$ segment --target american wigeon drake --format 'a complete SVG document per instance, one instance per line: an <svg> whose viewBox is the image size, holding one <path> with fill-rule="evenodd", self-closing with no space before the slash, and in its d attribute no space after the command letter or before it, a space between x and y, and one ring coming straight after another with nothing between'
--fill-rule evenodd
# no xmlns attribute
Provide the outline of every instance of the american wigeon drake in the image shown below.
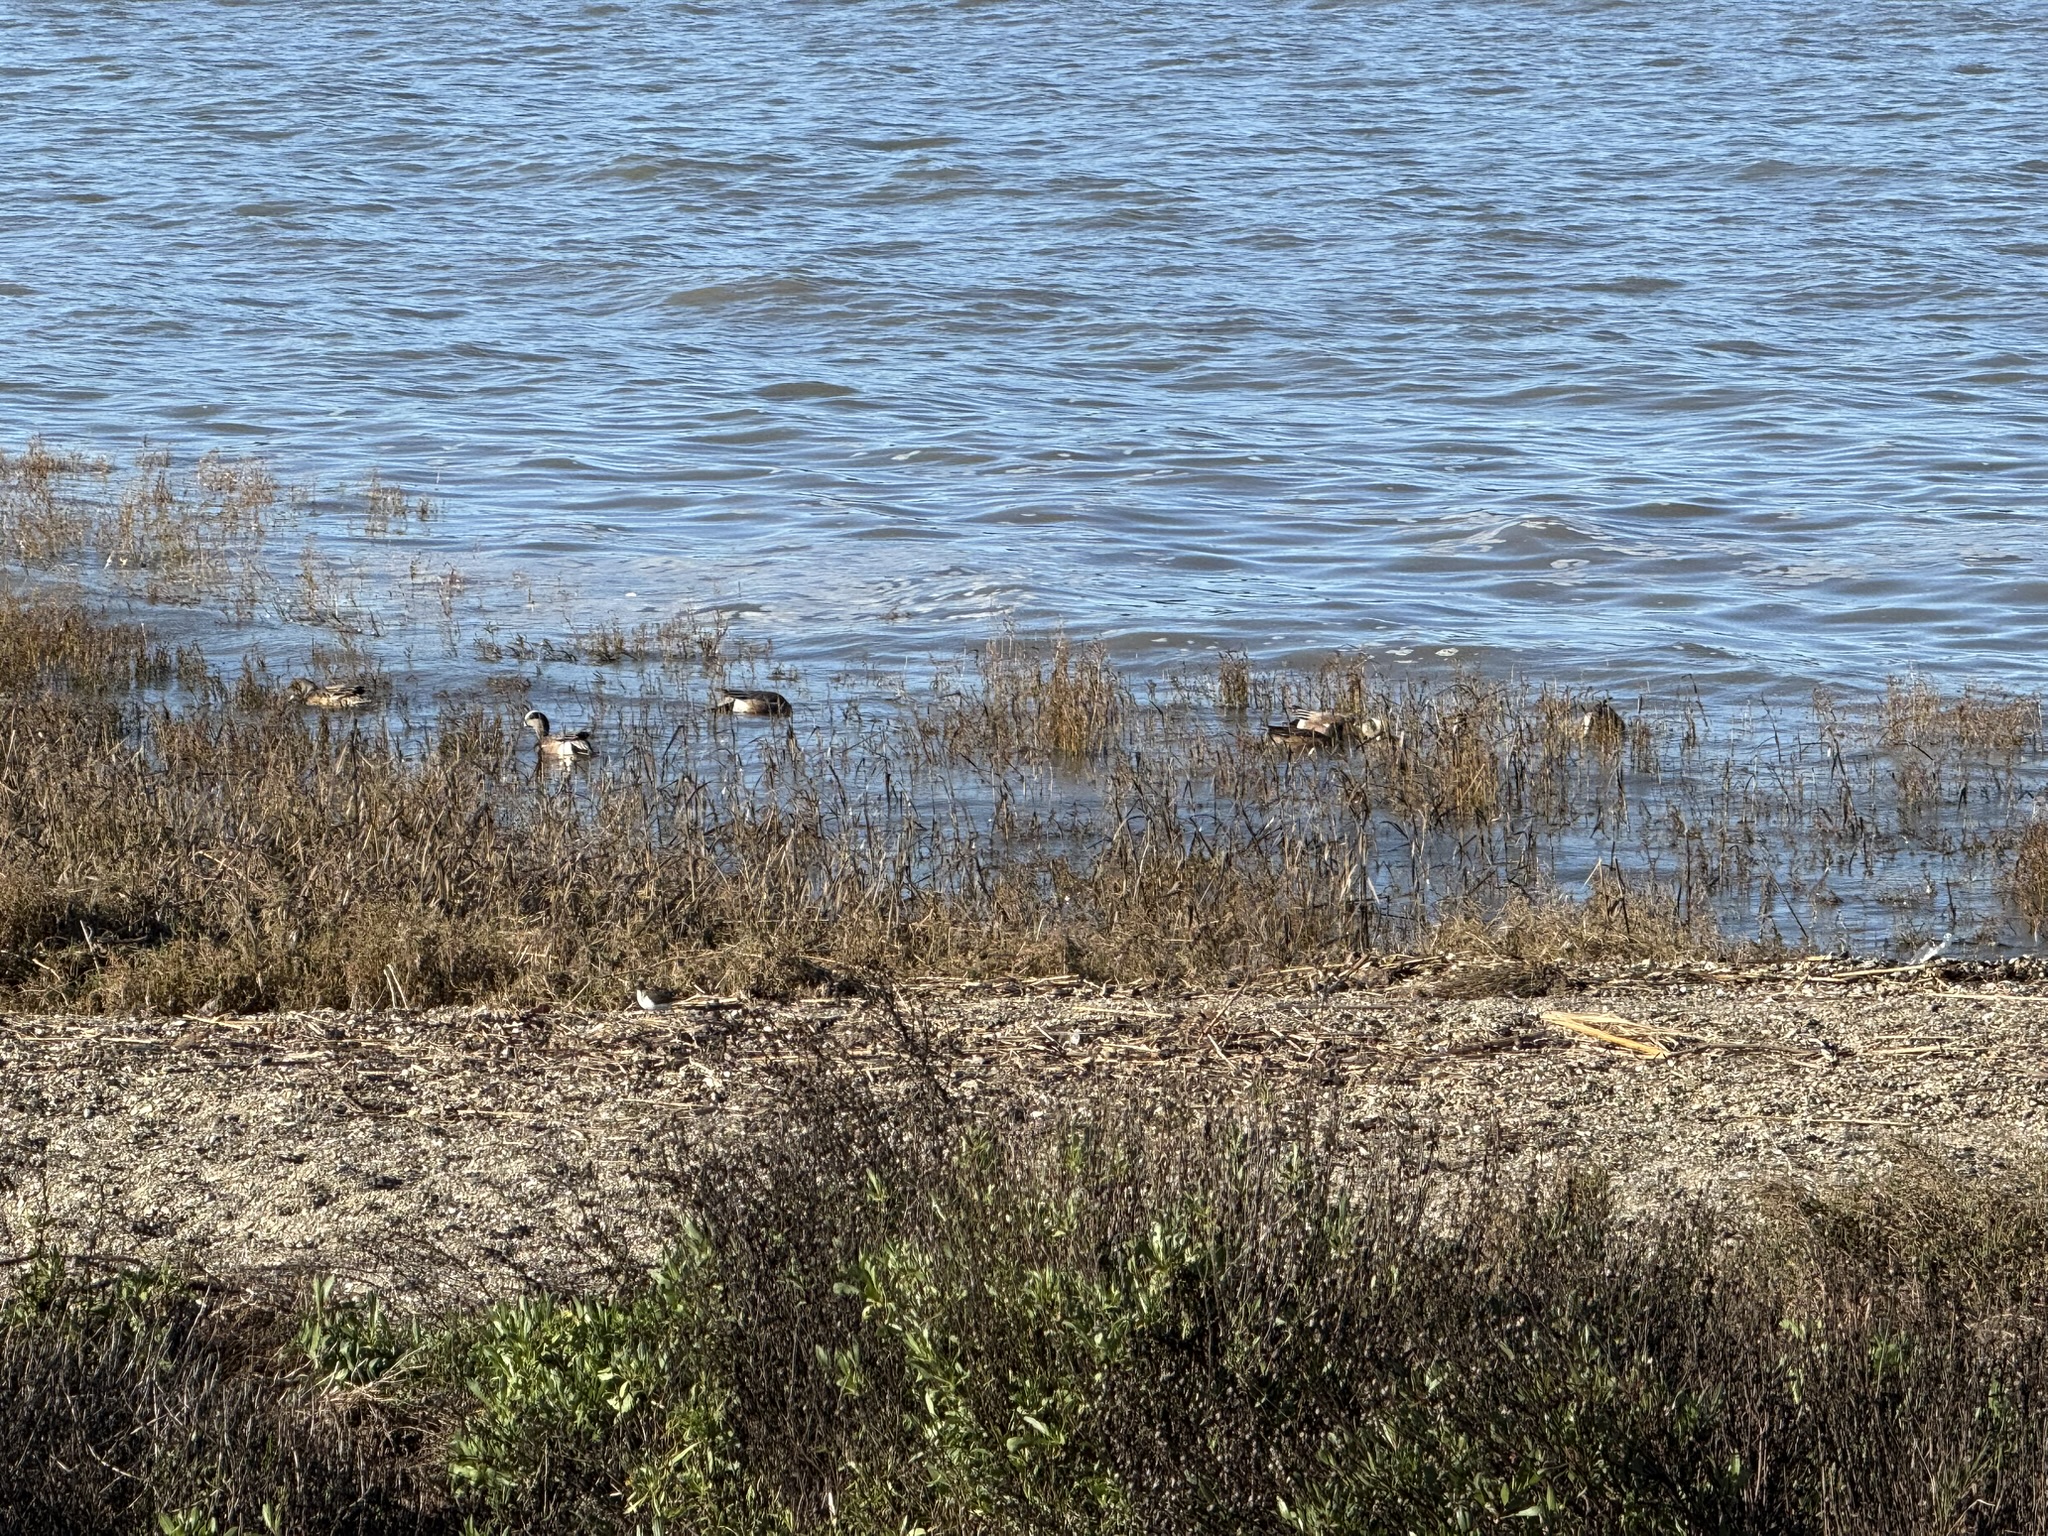
<svg viewBox="0 0 2048 1536"><path fill-rule="evenodd" d="M541 754L566 760L591 756L593 751L587 730L567 735L556 735L552 733L548 716L537 710L530 710L522 721L536 736L538 749Z"/></svg>
<svg viewBox="0 0 2048 1536"><path fill-rule="evenodd" d="M297 678L290 683L289 694L294 701L304 706L327 709L358 708L369 700L369 690L360 683L342 684L318 683L308 678Z"/></svg>
<svg viewBox="0 0 2048 1536"><path fill-rule="evenodd" d="M783 716L791 713L791 704L785 696L772 690L721 688L715 708L738 715Z"/></svg>

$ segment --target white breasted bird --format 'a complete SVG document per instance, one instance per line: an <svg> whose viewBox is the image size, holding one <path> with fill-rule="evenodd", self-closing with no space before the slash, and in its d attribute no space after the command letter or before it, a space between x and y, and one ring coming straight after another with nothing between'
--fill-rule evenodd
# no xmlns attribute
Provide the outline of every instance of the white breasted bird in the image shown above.
<svg viewBox="0 0 2048 1536"><path fill-rule="evenodd" d="M553 734L548 716L537 710L530 710L522 722L536 735L538 751L543 755L565 761L592 756L593 750L587 730L565 735Z"/></svg>
<svg viewBox="0 0 2048 1536"><path fill-rule="evenodd" d="M1609 750L1619 748L1625 741L1627 728L1622 716L1608 699L1602 697L1581 719L1579 732L1582 740L1598 749Z"/></svg>
<svg viewBox="0 0 2048 1536"><path fill-rule="evenodd" d="M738 715L767 716L785 716L791 713L791 702L779 692L762 689L741 689L721 688L715 708Z"/></svg>
<svg viewBox="0 0 2048 1536"><path fill-rule="evenodd" d="M1343 747L1378 739L1387 733L1387 721L1379 716L1358 717L1330 710L1314 710L1301 715L1287 722L1267 727L1268 738L1285 745L1312 747L1324 746Z"/></svg>

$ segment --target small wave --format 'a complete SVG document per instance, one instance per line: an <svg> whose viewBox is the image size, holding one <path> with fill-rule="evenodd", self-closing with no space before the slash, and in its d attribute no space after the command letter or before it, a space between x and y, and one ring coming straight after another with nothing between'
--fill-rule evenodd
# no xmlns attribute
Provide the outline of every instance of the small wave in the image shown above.
<svg viewBox="0 0 2048 1536"><path fill-rule="evenodd" d="M1526 247L1568 247L1579 243L1578 238L1562 232L1527 228L1523 226L1498 226L1479 231L1477 238L1487 243Z"/></svg>
<svg viewBox="0 0 2048 1536"><path fill-rule="evenodd" d="M847 398L859 394L857 388L818 380L796 380L762 386L752 392L759 398L776 401Z"/></svg>
<svg viewBox="0 0 2048 1536"><path fill-rule="evenodd" d="M665 307L714 309L729 305L756 302L768 299L814 296L821 291L820 285L802 278L755 278L706 285L672 292L662 302Z"/></svg>
<svg viewBox="0 0 2048 1536"><path fill-rule="evenodd" d="M1758 182L1816 176L1829 174L1824 168L1811 167L1773 158L1766 158L1743 167L1733 178L1739 183Z"/></svg>
<svg viewBox="0 0 2048 1536"><path fill-rule="evenodd" d="M1716 338L1698 343L1702 351L1727 353L1750 358L1784 357L1794 355L1792 349L1748 338Z"/></svg>
<svg viewBox="0 0 2048 1536"><path fill-rule="evenodd" d="M964 537L959 529L926 523L891 523L877 526L872 525L849 530L842 536L850 540L862 542L913 542L928 543L956 541Z"/></svg>
<svg viewBox="0 0 2048 1536"><path fill-rule="evenodd" d="M1601 280L1575 285L1572 291L1637 296L1665 293L1686 286L1682 280L1644 275L1632 275L1608 280Z"/></svg>
<svg viewBox="0 0 2048 1536"><path fill-rule="evenodd" d="M802 440L802 434L793 426L777 423L731 431L700 434L691 439L694 445L705 447L756 447Z"/></svg>
<svg viewBox="0 0 2048 1536"><path fill-rule="evenodd" d="M1648 502L1626 509L1631 515L1661 519L1721 518L1727 515L1727 508L1708 504L1673 500Z"/></svg>
<svg viewBox="0 0 2048 1536"><path fill-rule="evenodd" d="M1511 459L1523 457L1523 450L1507 444L1486 442L1475 439L1429 439L1414 444L1414 452L1437 456Z"/></svg>
<svg viewBox="0 0 2048 1536"><path fill-rule="evenodd" d="M882 153L899 153L951 147L960 143L961 139L955 135L929 135L892 138L858 138L847 141L854 148Z"/></svg>
<svg viewBox="0 0 2048 1536"><path fill-rule="evenodd" d="M619 181L634 184L655 180L667 173L669 166L664 162L635 159L616 163L597 172L598 179Z"/></svg>

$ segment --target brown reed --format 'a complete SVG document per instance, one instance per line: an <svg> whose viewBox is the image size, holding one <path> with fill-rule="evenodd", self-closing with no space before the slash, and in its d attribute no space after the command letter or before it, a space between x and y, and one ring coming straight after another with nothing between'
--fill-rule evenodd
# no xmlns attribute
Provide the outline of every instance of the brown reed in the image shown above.
<svg viewBox="0 0 2048 1536"><path fill-rule="evenodd" d="M1584 725L1606 696L1466 672L1420 676L1345 650L1306 670L1268 669L1228 652L1207 673L1133 680L1102 645L1010 635L916 675L857 672L805 689L716 609L649 622L540 619L536 589L496 594L460 570L414 564L429 634L489 671L471 688L418 707L408 672L386 670L411 620L309 547L295 582L275 576L267 551L310 504L259 463L204 457L187 473L150 453L121 481L112 465L35 443L0 461L0 547L14 552L21 585L0 607L0 762L11 786L0 800L0 986L25 1003L107 1008L543 999L618 1002L639 983L787 991L885 974L1066 974L1195 985L1295 967L1343 968L1376 951L1448 951L1513 968L1766 950L1916 945L1940 930L2043 921L2024 781L2042 747L2037 697L1899 679L1867 707L1818 692L1805 713L1714 717L1698 699L1634 703L1618 735ZM100 609L123 595L313 626L291 667L268 639L237 667ZM569 780L536 777L515 720L570 668L582 671L565 704L595 731L599 760ZM302 672L364 681L380 704L351 721L310 720L278 703L284 679ZM771 681L798 694L798 715L769 729L726 722L707 707L723 683ZM1308 709L1338 710L1359 727L1306 752L1275 749L1263 722ZM58 567L98 553L112 589L82 584ZM399 537L397 489L373 479L391 538Z"/></svg>

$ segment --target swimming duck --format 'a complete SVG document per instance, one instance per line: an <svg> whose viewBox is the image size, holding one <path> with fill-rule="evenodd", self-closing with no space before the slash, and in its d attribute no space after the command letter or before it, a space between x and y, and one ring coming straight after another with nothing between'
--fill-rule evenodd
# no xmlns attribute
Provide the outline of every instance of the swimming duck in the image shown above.
<svg viewBox="0 0 2048 1536"><path fill-rule="evenodd" d="M289 691L294 700L304 706L327 709L356 708L367 702L369 695L367 688L360 684L323 684L304 677L292 680Z"/></svg>
<svg viewBox="0 0 2048 1536"><path fill-rule="evenodd" d="M536 736L538 749L541 754L567 760L590 756L594 752L587 731L579 731L570 735L558 736L552 733L548 716L537 710L530 710L524 718L524 723Z"/></svg>
<svg viewBox="0 0 2048 1536"><path fill-rule="evenodd" d="M1268 738L1284 744L1306 746L1343 746L1375 740L1387 733L1387 723L1383 717L1373 716L1359 718L1329 710L1314 710L1283 724L1267 726Z"/></svg>
<svg viewBox="0 0 2048 1536"><path fill-rule="evenodd" d="M1582 718L1579 724L1579 733L1582 740L1599 749L1614 749L1622 745L1626 737L1626 725L1622 717L1607 698L1602 698Z"/></svg>
<svg viewBox="0 0 2048 1536"><path fill-rule="evenodd" d="M721 688L718 703L713 707L738 715L779 716L791 714L791 705L785 696L771 690Z"/></svg>

